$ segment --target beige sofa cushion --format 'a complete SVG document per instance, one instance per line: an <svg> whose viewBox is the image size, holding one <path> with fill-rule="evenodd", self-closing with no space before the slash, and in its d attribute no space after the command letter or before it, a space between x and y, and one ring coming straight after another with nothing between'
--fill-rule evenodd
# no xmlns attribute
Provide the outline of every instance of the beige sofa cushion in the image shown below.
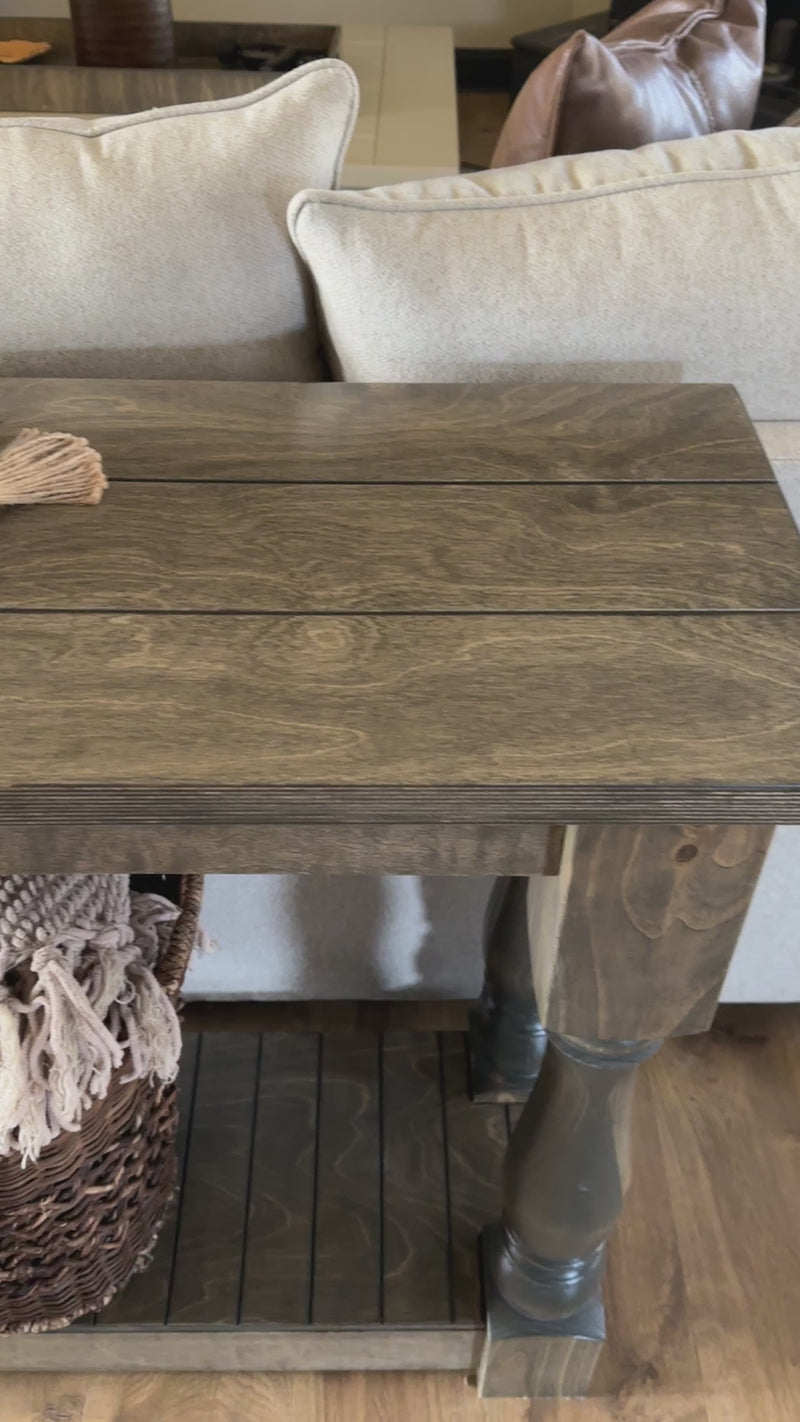
<svg viewBox="0 0 800 1422"><path fill-rule="evenodd" d="M0 309L0 376L21 375L244 379L308 381L319 377L318 342L308 283L287 233L285 215L289 199L303 186L330 187L337 179L358 106L355 78L341 61L325 59L296 70L248 96L104 119L6 118L0 121L0 241L3 275Z"/></svg>
<svg viewBox="0 0 800 1422"><path fill-rule="evenodd" d="M663 377L736 383L756 419L800 418L800 130L784 128L749 133L731 132L638 149L550 159L537 164L355 193L303 193L290 206L290 231L312 272L339 375L349 381L477 381Z"/></svg>

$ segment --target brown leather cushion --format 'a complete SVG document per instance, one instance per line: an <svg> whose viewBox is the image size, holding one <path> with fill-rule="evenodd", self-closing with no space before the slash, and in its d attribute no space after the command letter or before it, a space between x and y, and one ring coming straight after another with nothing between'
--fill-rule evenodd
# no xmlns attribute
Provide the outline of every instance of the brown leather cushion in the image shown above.
<svg viewBox="0 0 800 1422"><path fill-rule="evenodd" d="M690 0L655 0L608 34L603 42L581 30L536 67L518 95L501 134L491 166L504 167L556 155L637 146L750 126L754 113L764 61L765 0L714 0L702 5Z"/></svg>

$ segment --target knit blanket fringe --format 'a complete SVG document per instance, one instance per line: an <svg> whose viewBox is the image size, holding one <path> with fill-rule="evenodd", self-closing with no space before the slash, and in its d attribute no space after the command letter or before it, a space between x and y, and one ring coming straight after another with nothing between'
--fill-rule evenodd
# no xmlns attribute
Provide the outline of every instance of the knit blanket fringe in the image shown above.
<svg viewBox="0 0 800 1422"><path fill-rule="evenodd" d="M35 1161L59 1132L79 1130L84 1111L109 1090L113 1072L124 1067L123 1082L147 1077L169 1083L176 1077L182 1043L176 1010L154 972L180 910L158 895L130 893L128 875L32 876L0 876L0 1158L19 1153L22 1165Z"/></svg>

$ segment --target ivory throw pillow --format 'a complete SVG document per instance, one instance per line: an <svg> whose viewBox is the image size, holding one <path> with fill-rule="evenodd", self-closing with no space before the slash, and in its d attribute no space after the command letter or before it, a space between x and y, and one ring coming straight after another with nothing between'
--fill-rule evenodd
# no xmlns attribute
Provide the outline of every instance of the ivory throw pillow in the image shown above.
<svg viewBox="0 0 800 1422"><path fill-rule="evenodd" d="M751 126L764 64L765 0L653 0L601 40L581 30L551 54L532 72L518 95L499 138L491 166L501 167L557 155L638 146Z"/></svg>
<svg viewBox="0 0 800 1422"><path fill-rule="evenodd" d="M119 117L84 120L56 117L0 119L0 257L0 376L59 376L310 381L319 378L318 337L307 279L288 236L285 213L290 198L304 186L329 188L337 182L358 105L355 76L340 60L324 59L294 71L249 95Z"/></svg>
<svg viewBox="0 0 800 1422"><path fill-rule="evenodd" d="M313 276L338 375L347 381L521 381L563 379L644 379L665 378L735 383L756 419L800 418L800 129L779 128L749 133L726 133L626 152L602 152L485 173L433 179L359 193L303 192L290 205L290 231Z"/></svg>

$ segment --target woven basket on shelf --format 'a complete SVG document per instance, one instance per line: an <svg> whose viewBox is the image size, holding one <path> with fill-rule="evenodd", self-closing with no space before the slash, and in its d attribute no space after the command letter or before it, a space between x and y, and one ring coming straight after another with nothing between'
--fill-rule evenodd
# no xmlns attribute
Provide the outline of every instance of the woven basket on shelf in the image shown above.
<svg viewBox="0 0 800 1422"><path fill-rule="evenodd" d="M39 1160L22 1170L18 1157L0 1158L0 1332L36 1332L60 1328L106 1305L138 1268L145 1266L176 1185L175 1137L177 1125L176 1087L143 1079L122 1083L125 1066L115 1072L109 1092L85 1113L79 1131L64 1131L43 1150ZM181 911L155 973L170 998L177 999L196 938L202 892L202 876L184 876L181 886Z"/></svg>

